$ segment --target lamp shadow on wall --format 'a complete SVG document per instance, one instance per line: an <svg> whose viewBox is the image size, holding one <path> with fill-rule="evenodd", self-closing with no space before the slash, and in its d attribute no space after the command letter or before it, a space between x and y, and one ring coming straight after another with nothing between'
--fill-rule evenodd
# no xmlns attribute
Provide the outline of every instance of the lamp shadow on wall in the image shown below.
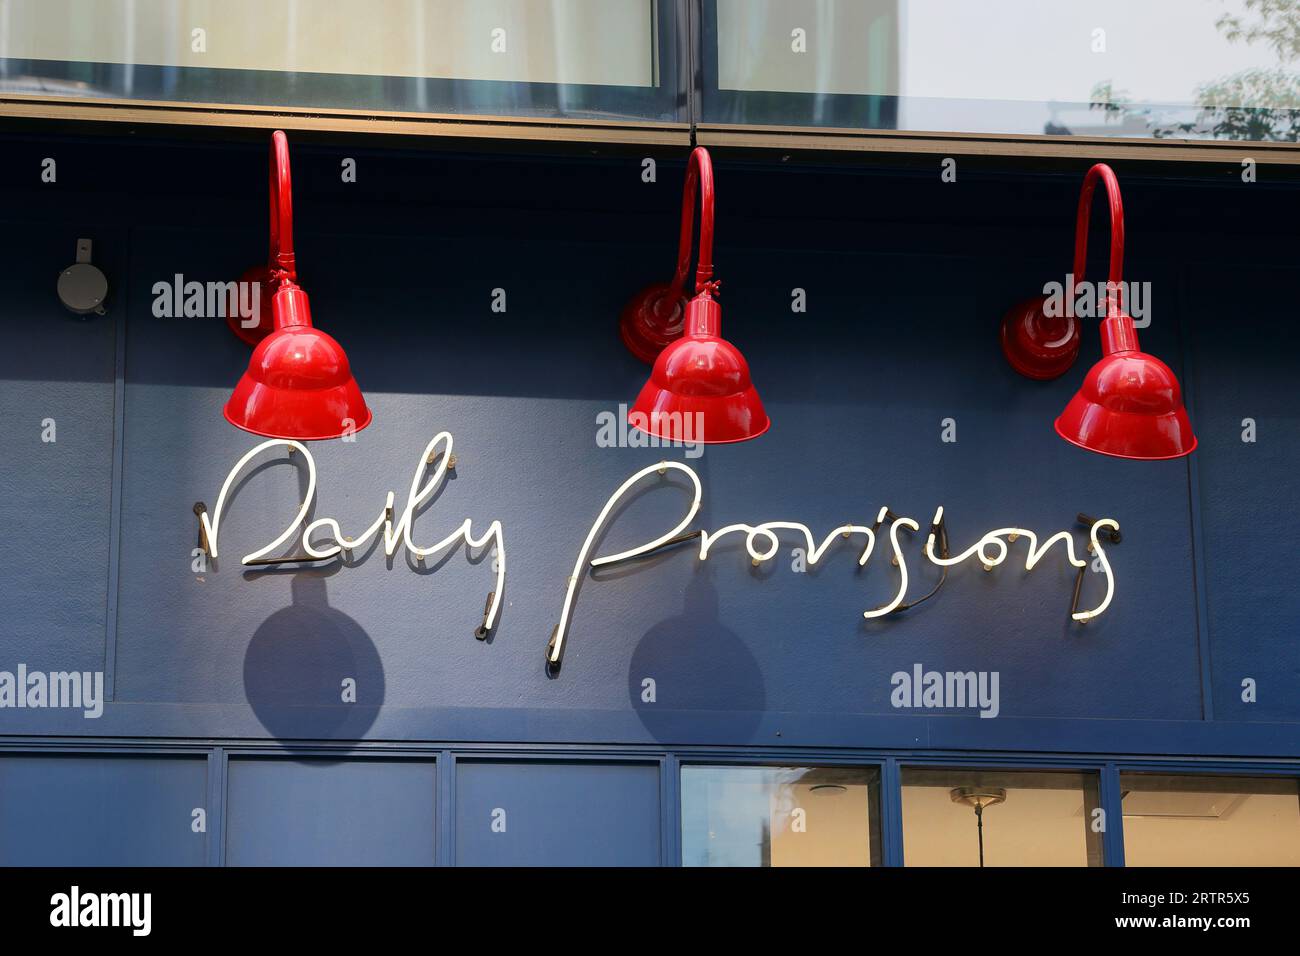
<svg viewBox="0 0 1300 956"><path fill-rule="evenodd" d="M630 703L647 731L660 743L676 743L687 739L684 732L698 724L702 712L709 712L710 732L729 743L751 742L767 705L764 682L760 666L741 637L726 627L720 619L718 592L708 569L697 566L684 593L683 611L652 626L639 640L631 657L627 680ZM718 705L720 701L728 702L725 710ZM653 690L653 700L646 699Z"/></svg>
<svg viewBox="0 0 1300 956"><path fill-rule="evenodd" d="M342 567L337 563L327 569L293 571L291 584L292 603L268 616L253 634L245 654L243 674L246 699L269 734L278 741L310 739L362 740L374 722L385 699L384 671L377 649L363 628L344 612L329 606L325 581Z"/></svg>

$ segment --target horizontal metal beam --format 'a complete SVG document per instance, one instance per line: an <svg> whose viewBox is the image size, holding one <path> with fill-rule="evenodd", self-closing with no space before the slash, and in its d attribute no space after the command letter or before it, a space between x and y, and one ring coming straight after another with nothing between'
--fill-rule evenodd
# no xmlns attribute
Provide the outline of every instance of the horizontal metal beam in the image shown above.
<svg viewBox="0 0 1300 956"><path fill-rule="evenodd" d="M185 103L133 100L110 100L11 94L0 96L0 117L77 122L110 122L181 127L213 127L371 133L391 135L612 144L690 146L690 127L686 124L634 121L614 121L421 113L376 113L357 110L318 110L205 103Z"/></svg>
<svg viewBox="0 0 1300 956"><path fill-rule="evenodd" d="M986 134L802 127L742 127L705 124L696 128L696 140L699 145L747 149L829 153L844 152L1040 157L1045 158L1082 158L1105 160L1146 160L1236 164L1248 158L1259 164L1300 164L1300 144L1173 139L1119 138L1092 138L1069 136Z"/></svg>
<svg viewBox="0 0 1300 956"><path fill-rule="evenodd" d="M36 94L0 95L0 117L77 122L111 122L180 127L214 127L384 134L403 136L630 145L688 146L692 138L689 124L634 120L610 120L347 110L141 100L94 99ZM792 152L973 155L1239 164L1249 158L1260 164L1300 165L1300 144L1181 139L1121 138L853 129L847 128L701 124L694 129L699 145Z"/></svg>

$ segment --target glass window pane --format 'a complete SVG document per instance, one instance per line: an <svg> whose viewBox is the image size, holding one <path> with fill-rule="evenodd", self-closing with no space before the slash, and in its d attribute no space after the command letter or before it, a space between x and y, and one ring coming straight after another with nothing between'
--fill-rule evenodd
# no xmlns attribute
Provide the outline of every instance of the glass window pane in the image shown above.
<svg viewBox="0 0 1300 956"><path fill-rule="evenodd" d="M464 113L685 121L679 113L678 25L675 4L653 0L224 0L219 5L200 0L6 0L0 20L0 87L7 92L100 98L397 112Z"/></svg>
<svg viewBox="0 0 1300 956"><path fill-rule="evenodd" d="M682 861L684 866L880 866L879 815L879 774L877 768L684 766L681 771Z"/></svg>
<svg viewBox="0 0 1300 956"><path fill-rule="evenodd" d="M1069 3L1017 0L706 0L702 34L703 122L1021 135L1295 141L1300 137L1300 4L1225 0L1195 4L1184 0L1093 0Z"/></svg>
<svg viewBox="0 0 1300 956"><path fill-rule="evenodd" d="M1125 861L1128 866L1300 866L1300 780L1282 777L1268 778L1174 774L1124 773L1120 775L1123 798Z"/></svg>
<svg viewBox="0 0 1300 956"><path fill-rule="evenodd" d="M1099 805L1099 791L1096 773L924 768L905 768L902 773L902 803L905 866L1097 866L1102 864L1101 833L1093 831L1094 811Z"/></svg>

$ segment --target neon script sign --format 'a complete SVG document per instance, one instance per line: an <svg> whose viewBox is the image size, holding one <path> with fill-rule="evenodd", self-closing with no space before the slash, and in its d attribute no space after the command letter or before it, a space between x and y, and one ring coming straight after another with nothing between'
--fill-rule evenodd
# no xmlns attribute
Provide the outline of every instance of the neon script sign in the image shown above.
<svg viewBox="0 0 1300 956"><path fill-rule="evenodd" d="M666 461L641 469L628 478L607 501L586 537L568 584L561 615L548 644L547 661L553 668L560 665L577 589L586 563L593 569L637 558L671 545L698 537L698 560L706 560L713 545L726 535L744 535L745 548L755 567L776 557L780 547L779 531L791 532L803 537L807 547L807 565L814 566L838 538L866 538L857 563L865 567L873 551L878 530L888 522L892 561L899 569L899 588L890 603L862 612L866 620L891 614L902 607L910 579L898 534L903 527L917 532L921 525L912 518L894 515L888 507L880 507L874 526L848 524L832 529L818 542L809 526L796 522L770 521L755 525L736 523L711 532L704 530L685 532L699 510L704 491L698 474L686 464ZM594 541L617 506L641 480L652 474L665 475L670 469L686 475L693 488L692 502L683 518L668 532L635 548L596 558L590 557ZM1004 562L1010 554L1010 545L1023 536L1028 542L1025 567L1029 572L1057 542L1063 543L1068 562L1079 570L1088 563L1075 555L1073 535L1068 531L1057 532L1040 545L1033 530L1009 527L992 530L955 557L946 557L942 547L936 555L936 541L944 524L942 505L935 512L924 549L925 556L937 566L950 567L977 557L986 571ZM1098 537L1099 531L1119 529L1116 519L1104 518L1095 520L1089 529L1089 550L1096 555L1106 579L1106 595L1100 604L1091 610L1073 611L1070 618L1082 624L1102 614L1113 600L1114 575Z"/></svg>
<svg viewBox="0 0 1300 956"><path fill-rule="evenodd" d="M506 569L506 557L503 526L495 519L481 536L474 536L471 518L466 518L455 531L430 546L417 546L411 537L415 514L441 487L448 471L454 464L452 434L444 431L437 434L426 446L416 467L402 514L394 520L395 492L388 492L384 509L370 526L358 536L350 539L344 535L337 519L329 517L315 519L304 527L300 537L303 554L280 559L267 559L267 555L284 545L303 523L314 501L317 478L315 461L306 446L294 440L272 439L255 446L238 461L224 481L211 517L204 511L199 514L205 550L215 560L218 556L218 535L222 513L234 481L251 460L267 449L284 446L303 455L308 471L308 482L303 501L291 523L271 542L243 557L240 562L245 566L332 559L365 546L381 529L385 555L392 558L400 544L421 563L428 556L448 550L462 541L472 549L492 544L494 548L495 588L489 595L482 625L475 632L476 637L484 640L495 626L502 602ZM422 485L428 466L437 462L431 477ZM327 530L329 537L312 541L313 534Z"/></svg>
<svg viewBox="0 0 1300 956"><path fill-rule="evenodd" d="M781 520L727 525L716 530L686 530L699 512L704 490L698 474L686 464L666 460L634 472L607 500L587 533L569 578L559 620L548 641L546 659L553 668L560 665L580 581L586 571L638 558L661 549L698 539L697 559L706 561L717 542L728 536L743 536L746 553L756 567L777 557L783 534L803 538L809 567L821 561L838 538L863 541L856 565L865 567L875 548L878 535L886 525L892 562L899 570L898 588L889 603L863 611L864 619L882 618L903 608L909 585L909 569L899 537L901 530L920 531L920 522L881 507L873 525L845 524L829 530L819 541L807 524ZM223 483L213 512L198 514L206 552L216 559L221 519L234 482L254 458L266 450L280 445L302 455L309 473L305 496L295 516L274 540L242 557L241 564L254 565L329 560L363 547L379 534L387 557L403 547L419 561L463 543L469 548L493 547L495 580L477 637L484 639L497 623L505 586L506 556L503 525L496 519L478 537L469 518L443 539L424 547L413 541L413 523L418 510L436 494L454 463L452 435L439 432L425 447L416 466L402 513L394 513L395 492L388 492L384 508L372 524L354 538L345 536L336 518L322 517L303 525L315 498L317 478L315 461L306 446L294 440L272 439L254 447L235 464ZM612 514L635 486L652 474L666 475L671 471L685 475L692 488L692 500L684 515L670 530L638 546L614 554L592 557L593 545ZM1034 531L1013 526L990 530L963 551L949 556L942 507L936 508L922 552L927 561L944 569L976 559L987 571L1007 561L1017 540L1026 539L1024 568L1029 572L1059 543L1072 567L1083 570L1088 562L1076 554L1073 533L1062 530L1041 541ZM1070 612L1073 620L1082 624L1101 615L1112 602L1116 582L1100 538L1120 529L1115 518L1099 518L1090 524L1088 549L1095 557L1106 582L1104 598L1095 608ZM300 527L302 554L279 558L267 557L291 539Z"/></svg>

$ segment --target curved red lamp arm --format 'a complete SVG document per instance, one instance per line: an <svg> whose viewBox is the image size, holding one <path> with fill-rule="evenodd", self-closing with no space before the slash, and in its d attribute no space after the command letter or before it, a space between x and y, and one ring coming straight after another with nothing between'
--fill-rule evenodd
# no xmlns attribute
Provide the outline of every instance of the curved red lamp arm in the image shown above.
<svg viewBox="0 0 1300 956"><path fill-rule="evenodd" d="M1107 316L1117 311L1116 290L1122 281L1124 242L1124 221L1122 201L1119 185L1113 170L1106 164L1100 163L1091 167L1085 178L1079 200L1076 221L1076 236L1073 272L1076 283L1082 282L1086 267L1090 213L1094 191L1099 179L1104 183L1108 201L1111 235L1107 298Z"/></svg>
<svg viewBox="0 0 1300 956"><path fill-rule="evenodd" d="M1096 164L1087 172L1077 213L1074 267L1076 278L1083 272L1086 260L1088 223L1092 195L1098 178L1107 186L1111 224L1111 242L1106 315L1099 325L1103 357L1089 370L1080 388L1054 423L1057 433L1067 441L1086 450L1121 458L1144 460L1168 460L1188 455L1198 446L1175 373L1159 359L1141 351L1133 319L1118 304L1122 283L1124 227L1122 203L1116 177L1108 165ZM1083 621L1086 616L1073 614L1075 620Z"/></svg>
<svg viewBox="0 0 1300 956"><path fill-rule="evenodd" d="M1044 307L1049 297L1045 295L1018 304L1005 314L1001 327L1002 350L1009 363L1021 374L1033 379L1046 380L1058 377L1073 365L1079 350L1079 331L1071 309L1049 316ZM1119 322L1123 314L1119 299L1123 285L1124 220L1121 194L1115 173L1107 164L1097 163L1088 170L1080 192L1076 215L1076 233L1072 274L1075 285L1083 285L1087 262L1089 224L1093 197L1098 181L1104 184L1108 202L1111 237L1105 316L1101 324L1103 343L1119 348L1137 348L1132 321Z"/></svg>
<svg viewBox="0 0 1300 956"><path fill-rule="evenodd" d="M296 265L293 240L292 190L289 154L287 138L283 131L277 130L273 132L269 171L270 217L270 243L269 266L272 282L287 281L296 282Z"/></svg>
<svg viewBox="0 0 1300 956"><path fill-rule="evenodd" d="M662 300L671 305L682 297L690 268L690 258L694 229L694 213L697 191L701 200L699 253L694 286L690 294L697 294L711 278L713 270L712 257L714 222L714 190L711 158L707 149L701 146L691 152L683 196L680 238L676 272L668 295Z"/></svg>
<svg viewBox="0 0 1300 956"><path fill-rule="evenodd" d="M640 290L620 311L619 331L625 346L642 361L652 365L666 347L681 336L689 299L696 297L707 287L712 278L713 262L714 202L713 172L709 151L703 147L696 147L690 154L683 194L678 255L673 279L668 283L655 283ZM691 255L695 225L695 209L697 196L700 204L699 253L693 285L690 283Z"/></svg>
<svg viewBox="0 0 1300 956"><path fill-rule="evenodd" d="M246 270L240 277L240 283L256 283L260 290L258 316L242 316L236 301L227 312L227 325L234 334L250 346L256 346L275 329L273 302L276 294L282 288L296 288L296 261L293 239L292 191L288 142L284 132L276 129L272 134L268 171L269 195L269 253L265 263ZM248 324L248 318L256 318L256 323Z"/></svg>

